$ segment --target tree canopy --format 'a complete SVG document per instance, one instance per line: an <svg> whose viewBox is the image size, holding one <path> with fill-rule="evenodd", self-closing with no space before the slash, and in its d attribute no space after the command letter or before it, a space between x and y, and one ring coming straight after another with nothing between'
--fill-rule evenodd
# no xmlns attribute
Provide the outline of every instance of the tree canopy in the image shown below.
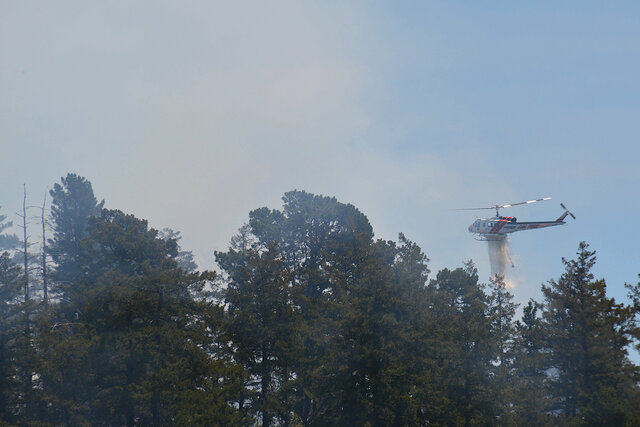
<svg viewBox="0 0 640 427"><path fill-rule="evenodd" d="M564 260L565 272L542 286L543 301L530 301L520 312L500 275L483 283L472 261L430 274L428 257L417 244L401 233L396 241L376 239L367 217L355 207L332 198L299 191L285 192L282 209L259 208L251 211L226 250L215 252L218 272L199 271L190 252L179 247L180 233L171 229L155 230L145 220L99 204L87 179L70 173L52 191L50 256L54 264L53 283L57 292L48 304L39 304L37 296L25 301L20 291L25 274L8 252L0 254L0 424L52 426L112 425L255 425L268 426L371 425L434 426L466 425L639 425L638 367L628 358L627 348L639 338L640 284L629 287L631 304L620 303L607 296L606 281L592 276L596 257L585 242L580 243L575 259Z"/></svg>

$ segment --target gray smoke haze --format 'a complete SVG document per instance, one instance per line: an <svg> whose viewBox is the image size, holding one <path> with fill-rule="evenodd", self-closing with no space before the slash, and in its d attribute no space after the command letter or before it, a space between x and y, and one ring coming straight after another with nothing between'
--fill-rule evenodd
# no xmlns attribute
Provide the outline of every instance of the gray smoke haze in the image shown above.
<svg viewBox="0 0 640 427"><path fill-rule="evenodd" d="M495 277L497 274L503 276L505 282L509 288L515 287L515 283L506 276L506 268L509 264L512 268L514 266L509 253L509 240L505 236L504 240L488 241L488 248L491 271L491 277Z"/></svg>
<svg viewBox="0 0 640 427"><path fill-rule="evenodd" d="M301 189L351 203L367 215L380 239L395 239L400 230L429 253L431 271L450 268L469 258L476 261L481 277L488 277L491 267L481 243L469 238L467 227L473 216L439 211L438 207L484 206L487 201L518 201L547 193L567 202L585 220L559 230L529 234L518 248L518 281L520 302L539 296L539 284L562 273L561 257L573 255L577 242L587 240L599 248L621 248L615 253L600 253L598 266L611 283L634 283L637 279L637 239L622 239L616 221L602 221L613 202L629 213L640 210L640 197L619 198L619 194L636 194L640 179L637 110L638 44L629 42L640 37L640 27L623 8L612 8L604 15L600 7L585 6L578 17L570 7L558 11L538 39L529 32L548 14L546 6L532 6L529 13L518 13L519 8L477 8L461 17L458 7L430 2L315 2L286 0L271 2L160 1L106 2L32 0L0 3L0 149L0 169L6 179L0 187L0 212L17 222L14 213L22 207L23 183L33 203L70 171L86 177L106 205L148 220L155 229L169 227L182 232L181 246L192 251L200 268L215 269L213 250L226 250L229 238L247 219L248 211L263 206L278 207L285 191ZM536 220L535 208L545 217L545 205L526 210ZM615 298L626 299L626 289L619 285ZM602 23L602 32L594 31L595 21ZM595 194L603 204L591 203Z"/></svg>

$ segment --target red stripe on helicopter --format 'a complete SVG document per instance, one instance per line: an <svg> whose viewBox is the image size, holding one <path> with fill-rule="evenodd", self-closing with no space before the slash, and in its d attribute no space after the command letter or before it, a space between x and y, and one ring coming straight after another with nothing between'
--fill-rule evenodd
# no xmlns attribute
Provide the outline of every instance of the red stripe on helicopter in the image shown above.
<svg viewBox="0 0 640 427"><path fill-rule="evenodd" d="M494 226L494 228L492 231L492 233L498 233L504 226L508 221L506 220L499 220L498 223L498 225Z"/></svg>

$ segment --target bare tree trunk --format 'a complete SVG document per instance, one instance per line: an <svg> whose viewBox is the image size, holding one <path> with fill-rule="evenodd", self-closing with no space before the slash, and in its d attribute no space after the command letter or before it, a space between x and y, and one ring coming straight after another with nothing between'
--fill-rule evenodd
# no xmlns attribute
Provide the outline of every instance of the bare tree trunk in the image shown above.
<svg viewBox="0 0 640 427"><path fill-rule="evenodd" d="M23 251L24 259L24 296L25 304L29 299L29 281L28 258L28 245L27 226L26 203L26 186L27 185L23 184L23 209L22 213L23 225L23 235L24 253Z"/></svg>
<svg viewBox="0 0 640 427"><path fill-rule="evenodd" d="M262 367L261 371L261 393L260 391L261 399L260 397L261 402L262 426L265 427L269 427L271 424L271 415L269 412L268 401L268 391L269 385L271 381L269 369L267 362L267 354L266 349L264 343L262 346L262 359L261 363Z"/></svg>
<svg viewBox="0 0 640 427"><path fill-rule="evenodd" d="M46 253L47 249L46 244L45 210L46 200L46 191L43 202L41 219L42 225L42 270L43 292L43 301L45 309L49 308L48 307L48 291L47 276Z"/></svg>
<svg viewBox="0 0 640 427"><path fill-rule="evenodd" d="M31 333L30 329L29 284L28 245L26 203L26 184L23 184L23 204L22 215L23 223L24 263L24 313L25 317L24 342L24 357L26 357L26 362L23 368L24 393L25 411L25 415L30 416L32 383L31 356Z"/></svg>

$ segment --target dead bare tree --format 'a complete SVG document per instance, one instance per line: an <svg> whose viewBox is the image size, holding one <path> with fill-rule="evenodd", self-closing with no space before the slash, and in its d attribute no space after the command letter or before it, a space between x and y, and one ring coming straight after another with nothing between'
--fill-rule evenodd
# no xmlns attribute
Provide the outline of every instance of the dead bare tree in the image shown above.
<svg viewBox="0 0 640 427"><path fill-rule="evenodd" d="M24 299L25 303L29 301L30 297L29 286L30 283L29 278L29 257L28 250L30 245L29 241L29 237L27 231L27 209L26 200L27 196L26 191L26 184L23 184L23 200L22 213L17 214L22 220L22 225L18 226L23 229L23 239L22 243L23 248L22 252L23 258L23 267Z"/></svg>
<svg viewBox="0 0 640 427"><path fill-rule="evenodd" d="M25 402L29 402L29 397L32 391L33 377L32 361L31 358L33 347L31 328L31 318L30 320L31 311L29 270L29 254L28 250L31 245L29 242L29 236L27 230L27 208L26 201L27 197L26 188L26 184L23 184L23 204L21 213L16 213L22 220L22 225L18 226L23 229L22 251L24 266L23 276L24 288L24 334L20 341L26 358L22 367L22 371L21 375L24 386L23 395ZM28 413L28 408L24 410Z"/></svg>
<svg viewBox="0 0 640 427"><path fill-rule="evenodd" d="M43 203L41 210L42 237L42 252L41 265L42 271L43 293L43 301L45 309L48 308L48 294L47 271L47 262L46 257L47 257L46 234L46 224L45 215L46 199L47 193L45 192Z"/></svg>

